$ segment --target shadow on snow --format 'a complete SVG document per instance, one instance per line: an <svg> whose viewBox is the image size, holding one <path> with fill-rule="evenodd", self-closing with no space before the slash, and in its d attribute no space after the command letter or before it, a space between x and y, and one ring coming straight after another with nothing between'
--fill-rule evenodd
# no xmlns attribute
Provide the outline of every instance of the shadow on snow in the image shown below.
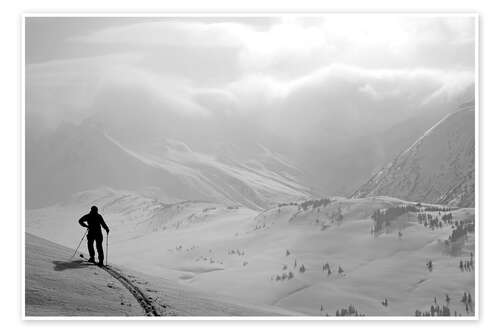
<svg viewBox="0 0 500 333"><path fill-rule="evenodd" d="M88 267L89 264L87 262L80 260L76 260L72 261L53 261L55 271L62 271L68 269L76 269Z"/></svg>

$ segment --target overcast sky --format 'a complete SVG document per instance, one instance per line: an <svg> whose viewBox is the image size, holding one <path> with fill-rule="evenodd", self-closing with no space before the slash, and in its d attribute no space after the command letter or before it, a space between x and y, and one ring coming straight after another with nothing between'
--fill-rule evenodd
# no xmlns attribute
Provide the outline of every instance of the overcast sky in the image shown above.
<svg viewBox="0 0 500 333"><path fill-rule="evenodd" d="M28 18L26 22L26 76L28 116L49 127L55 127L61 120L78 121L102 109L103 100L112 95L116 108L125 108L134 102L129 99L154 100L156 108L188 118L198 119L250 119L258 127L270 127L272 131L299 138L309 136L313 130L352 132L385 122L384 118L399 120L412 116L420 110L435 107L454 100L470 89L474 82L474 51L475 23L472 17L439 17L392 15L345 14L318 17L204 18ZM118 100L111 92L121 91L126 102Z"/></svg>

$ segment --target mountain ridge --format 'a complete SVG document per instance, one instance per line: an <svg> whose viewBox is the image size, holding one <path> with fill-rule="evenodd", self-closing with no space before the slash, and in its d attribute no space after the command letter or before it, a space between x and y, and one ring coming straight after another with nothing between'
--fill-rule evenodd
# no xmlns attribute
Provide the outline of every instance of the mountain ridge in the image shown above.
<svg viewBox="0 0 500 333"><path fill-rule="evenodd" d="M461 105L456 112L448 114L430 128L417 140L376 173L363 185L350 196L354 198L382 195L387 195L407 200L444 204L463 207L474 207L474 167L475 150L474 125L475 116L473 101Z"/></svg>
<svg viewBox="0 0 500 333"><path fill-rule="evenodd" d="M99 128L86 124L78 126L70 125L62 127L51 136L27 142L27 168L26 172L27 200L27 207L40 207L55 203L76 192L87 190L102 186L110 186L119 189L141 191L149 188L152 196L171 201L188 200L205 200L231 204L241 204L254 209L263 209L277 202L309 197L311 193L307 186L301 184L294 175L299 173L268 150L247 159L228 159L224 160L208 154L193 151L186 145L181 142L174 143L166 141L149 150L126 146ZM52 189L48 196L46 188Z"/></svg>

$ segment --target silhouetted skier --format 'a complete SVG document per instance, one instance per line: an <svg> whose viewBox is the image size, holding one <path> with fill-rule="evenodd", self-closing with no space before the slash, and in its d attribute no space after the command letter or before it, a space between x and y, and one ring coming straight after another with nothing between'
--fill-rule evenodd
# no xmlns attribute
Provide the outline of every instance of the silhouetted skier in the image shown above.
<svg viewBox="0 0 500 333"><path fill-rule="evenodd" d="M102 244L103 240L103 236L101 230L101 225L107 233L109 233L109 229L102 217L98 212L98 208L96 206L92 206L90 212L79 219L79 224L84 227L88 228L88 232L87 236L88 242L89 262L95 262L95 255L93 243L96 242L96 247L97 249L99 262L98 265L103 266L104 254ZM87 221L87 224L83 223Z"/></svg>

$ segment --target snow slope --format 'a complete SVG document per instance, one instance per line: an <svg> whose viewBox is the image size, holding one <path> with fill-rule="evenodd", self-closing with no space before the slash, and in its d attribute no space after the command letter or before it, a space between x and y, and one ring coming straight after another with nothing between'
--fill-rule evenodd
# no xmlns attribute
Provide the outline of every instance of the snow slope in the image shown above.
<svg viewBox="0 0 500 333"><path fill-rule="evenodd" d="M25 304L26 316L136 316L143 315L142 309L129 292L119 283L110 278L108 274L95 266L91 266L76 260L68 260L72 253L70 249L26 233L26 253Z"/></svg>
<svg viewBox="0 0 500 333"><path fill-rule="evenodd" d="M418 140L407 149L398 155L393 161L383 168L353 194L354 198L382 195L387 195L414 201L448 204L453 206L474 207L475 157L474 126L475 115L474 110L474 102L463 104L460 110L445 117L431 128Z"/></svg>
<svg viewBox="0 0 500 333"><path fill-rule="evenodd" d="M69 259L73 250L27 233L26 238L26 275L25 304L26 316L30 317L49 316L145 316L144 311L134 297L123 285L104 270L85 262L78 258ZM122 268L118 268L113 265L113 269L141 290L161 316L268 316L291 315L295 313L270 306L255 306L239 303L232 300L221 298L215 299L206 294L194 291L189 288L168 280L143 274Z"/></svg>
<svg viewBox="0 0 500 333"><path fill-rule="evenodd" d="M387 197L379 197L356 199L330 198L321 203L290 202L262 211L205 202L186 202L166 204L129 193L107 189L81 193L65 203L27 212L27 231L69 246L75 246L82 232L75 219L88 210L89 205L100 202L101 211L111 228L109 261L160 279L166 279L218 299L230 298L245 304L254 304L262 309L272 306L293 313L318 316L335 314L337 310L353 305L362 313L372 316L396 315L401 316L413 316L416 310L428 311L435 298L441 306L447 293L450 297L450 310L466 316L465 305L459 301L464 292L474 294L474 271L462 272L458 266L460 260L468 257L474 250L474 233L470 234L456 245L458 250L451 252L445 242L453 231L451 224L432 230L417 222L416 213L406 214L395 220L376 238L370 231L374 223L370 217L375 210L415 203ZM452 211L455 220L474 220L474 210L466 208ZM328 262L333 272L329 276L322 268ZM428 260L433 260L434 268L431 272L425 267ZM382 306L380 302L387 298L390 306ZM299 272L302 264L306 272ZM288 275L285 280L280 279L283 274ZM339 266L345 272L338 274Z"/></svg>
<svg viewBox="0 0 500 333"><path fill-rule="evenodd" d="M278 201L295 200L310 196L310 190L298 181L299 172L281 157L262 146L252 157L236 158L237 147L214 155L192 151L188 146L181 142L165 139L133 148L125 145L95 126L85 123L78 126L68 124L63 125L52 134L39 138L28 138L26 150L26 167L27 205L30 209L56 203L77 192L104 186L137 191L162 200L205 200L244 205L254 209L262 209L268 207Z"/></svg>

